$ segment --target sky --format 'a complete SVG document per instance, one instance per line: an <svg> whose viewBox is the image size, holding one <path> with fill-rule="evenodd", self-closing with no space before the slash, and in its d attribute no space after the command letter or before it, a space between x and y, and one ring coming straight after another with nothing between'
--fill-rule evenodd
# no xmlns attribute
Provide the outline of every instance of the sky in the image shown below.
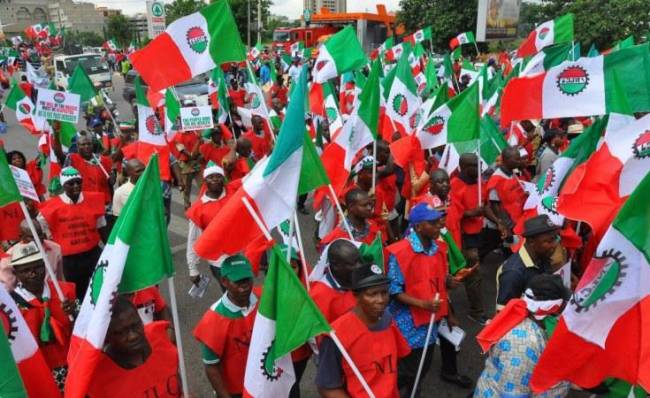
<svg viewBox="0 0 650 398"><path fill-rule="evenodd" d="M86 0L101 6L105 6L122 10L123 14L130 15L145 11L145 0ZM274 4L271 8L271 14L284 15L292 19L298 18L302 13L303 0L272 0ZM348 12L365 11L375 12L376 8L375 5L379 3L386 4L389 11L397 11L399 0L347 0L347 4ZM162 0L166 3L171 3L173 0ZM254 5L256 0L252 0Z"/></svg>

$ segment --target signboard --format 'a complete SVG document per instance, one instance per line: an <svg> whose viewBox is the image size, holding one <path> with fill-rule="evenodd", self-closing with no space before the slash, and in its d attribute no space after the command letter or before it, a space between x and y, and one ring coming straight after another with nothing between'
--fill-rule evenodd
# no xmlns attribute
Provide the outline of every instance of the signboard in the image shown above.
<svg viewBox="0 0 650 398"><path fill-rule="evenodd" d="M147 13L146 11L147 21L148 35L150 39L153 39L165 31L166 26L165 17L165 12L164 3L161 1L153 1L149 0L146 2L147 8Z"/></svg>
<svg viewBox="0 0 650 398"><path fill-rule="evenodd" d="M10 164L10 168L14 179L20 192L21 196L31 199L38 202L40 201L38 195L30 178L26 170L21 169Z"/></svg>
<svg viewBox="0 0 650 398"><path fill-rule="evenodd" d="M521 0L479 0L477 22L477 31L476 40L480 42L490 40L516 39L517 35L517 28L519 21L519 17Z"/></svg>
<svg viewBox="0 0 650 398"><path fill-rule="evenodd" d="M212 128L214 124L213 123L211 107L209 106L204 106L184 107L180 109L181 127L182 131L191 130L200 130Z"/></svg>
<svg viewBox="0 0 650 398"><path fill-rule="evenodd" d="M75 124L78 122L80 109L80 96L69 92L63 92L41 88L38 92L36 107L36 116L46 119L68 122Z"/></svg>

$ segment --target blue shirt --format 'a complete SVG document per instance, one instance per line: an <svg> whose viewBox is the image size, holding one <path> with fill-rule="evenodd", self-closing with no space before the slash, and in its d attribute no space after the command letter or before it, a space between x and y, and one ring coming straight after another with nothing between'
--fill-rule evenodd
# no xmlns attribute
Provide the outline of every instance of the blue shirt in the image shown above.
<svg viewBox="0 0 650 398"><path fill-rule="evenodd" d="M270 75L270 69L267 64L263 64L260 68L260 83L263 85L270 81L271 76Z"/></svg>
<svg viewBox="0 0 650 398"><path fill-rule="evenodd" d="M399 302L393 298L389 305L389 309L397 326L411 348L415 349L424 347L428 326L426 324L416 328L408 306ZM394 296L404 292L405 280L395 256L391 254L388 261L388 273L387 275L390 280L389 289L389 295ZM406 237L414 252L423 254L427 256L433 256L437 253L438 247L433 241L429 250L425 250L420 240L415 231L411 229L408 233ZM437 337L437 321L433 327L431 336L429 341L429 345L434 344Z"/></svg>

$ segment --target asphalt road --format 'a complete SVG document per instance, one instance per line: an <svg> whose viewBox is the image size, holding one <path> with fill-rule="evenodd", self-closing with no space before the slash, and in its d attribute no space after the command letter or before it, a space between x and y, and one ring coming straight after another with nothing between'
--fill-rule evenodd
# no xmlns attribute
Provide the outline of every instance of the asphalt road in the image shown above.
<svg viewBox="0 0 650 398"><path fill-rule="evenodd" d="M191 285L188 276L185 258L187 226L182 203L182 194L175 190L173 194L171 222L169 226L169 238L177 274L174 278L186 368L191 394L195 397L209 397L213 396L210 386L204 373L200 357L199 346L192 336L192 330L203 314L222 294L218 284L213 279L203 299L194 300L187 293ZM450 294L462 328L466 331L467 336L458 355L458 366L460 372L476 380L483 368L485 358L481 353L474 337L480 329L479 325L467 319L468 304L464 290L461 286ZM8 125L8 133L0 138L5 141L6 150L22 150L29 159L36 155L36 138L29 135L23 127L17 124L14 113L8 109L4 112ZM467 397L471 390L464 390L443 381L439 378L440 366L439 350L436 349L433 367L424 381L424 397L461 398ZM501 260L497 255L490 255L480 269L483 280L484 299L488 315L494 314L495 282L495 272ZM312 215L300 215L299 220L303 235L307 259L312 264L316 264L317 256L314 245L309 243L314 233L315 223ZM116 103L123 120L133 117L130 107L122 98L123 79L116 73L113 78L115 90L109 90L109 94ZM302 397L318 397L314 384L315 366L311 360L301 383ZM169 294L166 283L162 283L163 292L169 303ZM202 272L209 274L207 264L203 264ZM192 190L194 198L198 189L195 185Z"/></svg>

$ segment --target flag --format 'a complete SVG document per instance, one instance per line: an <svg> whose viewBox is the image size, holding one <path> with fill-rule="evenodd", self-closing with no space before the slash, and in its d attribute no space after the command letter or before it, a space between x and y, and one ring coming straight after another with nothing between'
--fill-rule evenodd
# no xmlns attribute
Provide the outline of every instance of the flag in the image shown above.
<svg viewBox="0 0 650 398"><path fill-rule="evenodd" d="M548 70L552 67L557 66L567 60L572 60L577 59L580 57L571 58L574 45L570 42L555 45L543 48L543 49L531 58L521 72L519 76L531 76Z"/></svg>
<svg viewBox="0 0 650 398"><path fill-rule="evenodd" d="M269 125L270 128L269 115L264 94L257 82L249 63L247 62L248 79L244 85L249 99L250 110L253 115L257 115L263 118Z"/></svg>
<svg viewBox="0 0 650 398"><path fill-rule="evenodd" d="M443 145L449 142L454 142L476 140L480 137L479 89L479 85L474 83L464 91L450 100L445 104L437 109L428 117L428 121L415 133L420 142L423 149L428 149Z"/></svg>
<svg viewBox="0 0 650 398"><path fill-rule="evenodd" d="M596 236L601 236L627 198L650 169L650 145L650 114L638 120L617 114L610 114L603 142L597 151L584 163L575 169L565 181L560 193L557 207L559 212L568 218L585 221L590 225Z"/></svg>
<svg viewBox="0 0 650 398"><path fill-rule="evenodd" d="M321 334L330 332L331 328L316 305L306 292L302 284L278 247L274 246L271 251L268 269L252 333L244 381L244 397L274 397L287 396L295 380L291 358L291 352L306 343L309 339Z"/></svg>
<svg viewBox="0 0 650 398"><path fill-rule="evenodd" d="M48 397L56 398L61 396L53 378L51 371L44 358L34 337L21 312L2 283L0 286L0 314L2 321L0 328L1 339L9 342L10 352L4 351L0 357L0 367L3 371L0 383L0 396L14 397L4 393L13 390L19 394L23 385L27 395L15 395L18 397ZM3 368L7 366L11 368L12 363L16 365L20 374L20 378L10 378L11 374L5 373Z"/></svg>
<svg viewBox="0 0 650 398"><path fill-rule="evenodd" d="M77 64L68 82L68 91L72 93L80 95L81 102L86 102L97 96L94 85L80 64Z"/></svg>
<svg viewBox="0 0 650 398"><path fill-rule="evenodd" d="M330 137L334 138L339 130L343 127L343 120L334 94L334 90L330 82L323 83L324 111L329 123L329 129ZM316 84L312 84L315 86Z"/></svg>
<svg viewBox="0 0 650 398"><path fill-rule="evenodd" d="M596 57L600 55L600 53L597 48L595 44L596 43L592 43L587 55L587 57Z"/></svg>
<svg viewBox="0 0 650 398"><path fill-rule="evenodd" d="M385 52L385 56L387 61L393 62L394 61L398 61L402 56L405 50L410 49L410 43L406 42L403 42L393 46Z"/></svg>
<svg viewBox="0 0 650 398"><path fill-rule="evenodd" d="M318 57L315 62L312 73L314 82L321 83L338 76L345 72L354 70L362 67L368 64L368 60L362 47L357 37L355 29L350 26L346 27L332 36L320 47Z"/></svg>
<svg viewBox="0 0 650 398"><path fill-rule="evenodd" d="M257 42L255 46L250 49L248 53L248 61L252 61L258 58L261 53L263 49L263 45L259 42Z"/></svg>
<svg viewBox="0 0 650 398"><path fill-rule="evenodd" d="M139 76L137 76L134 83L136 98L136 104L138 115L138 141L157 146L166 146L166 141L163 130L161 128L160 123L154 111L150 105L147 99Z"/></svg>
<svg viewBox="0 0 650 398"><path fill-rule="evenodd" d="M167 139L171 141L175 133L180 130L180 124L179 120L180 112L180 104L176 97L172 89L165 89L165 109L164 116L165 114L164 128Z"/></svg>
<svg viewBox="0 0 650 398"><path fill-rule="evenodd" d="M404 38L404 41L406 41L414 45L417 43L421 43L425 40L431 40L432 36L432 29L430 26L422 29L418 30L412 34Z"/></svg>
<svg viewBox="0 0 650 398"><path fill-rule="evenodd" d="M213 91L210 94L213 107L217 106L217 121L221 124L225 123L228 117L230 109L230 105L227 86L223 72L220 67L216 67L213 71L210 79L212 83L208 89Z"/></svg>
<svg viewBox="0 0 650 398"><path fill-rule="evenodd" d="M106 335L111 318L113 297L117 293L131 293L159 283L162 279L173 276L174 268L166 227L157 156L153 156L137 182L113 228L93 273L77 319L74 326L68 358L69 370L65 388L65 398L85 397L96 366L101 357Z"/></svg>
<svg viewBox="0 0 650 398"><path fill-rule="evenodd" d="M25 387L14 359L8 339L8 336L4 333L0 333L0 372L3 376L3 381L0 385L0 396L12 398L27 398L28 396Z"/></svg>
<svg viewBox="0 0 650 398"><path fill-rule="evenodd" d="M329 179L313 142L306 130L303 145L303 154L298 189L298 194L301 195L309 193L313 190L330 183Z"/></svg>
<svg viewBox="0 0 650 398"><path fill-rule="evenodd" d="M362 261L367 264L377 265L385 273L384 267L384 263L383 246L381 232L379 232L375 238L370 244L362 243L359 247L360 256Z"/></svg>
<svg viewBox="0 0 650 398"><path fill-rule="evenodd" d="M29 82L33 84L37 88L47 88L50 83L49 74L45 71L44 66L38 67L40 68L35 68L30 62L26 61L25 63L26 73L27 78Z"/></svg>
<svg viewBox="0 0 650 398"><path fill-rule="evenodd" d="M0 149L0 208L9 204L22 201L22 197L9 167L6 154L3 149Z"/></svg>
<svg viewBox="0 0 650 398"><path fill-rule="evenodd" d="M394 36L389 36L381 45L372 51L371 50L370 56L371 60L373 60L380 56L382 56L384 53L392 48L394 43Z"/></svg>
<svg viewBox="0 0 650 398"><path fill-rule="evenodd" d="M35 135L40 134L41 130L44 126L45 120L41 118L37 118L35 114L35 107L32 101L23 91L18 84L14 84L11 88L6 98L5 103L6 107L15 111L17 121L31 133Z"/></svg>
<svg viewBox="0 0 650 398"><path fill-rule="evenodd" d="M540 119L600 115L615 112L624 113L628 104L634 112L650 111L650 78L645 71L650 60L648 43L617 51L608 55L565 62L538 75L512 79L505 88L502 99L501 127L508 127L513 120ZM627 77L618 84L614 82L616 75Z"/></svg>
<svg viewBox="0 0 650 398"><path fill-rule="evenodd" d="M572 12L550 21L547 21L537 26L528 36L520 46L517 51L517 57L521 58L535 54L540 51L545 47L559 43L574 41L574 16Z"/></svg>
<svg viewBox="0 0 650 398"><path fill-rule="evenodd" d="M650 218L650 175L646 166L643 178L620 211L600 242L557 326L534 370L530 384L535 393L547 390L562 379L586 387L594 387L607 377L614 377L646 388L650 387L650 362L648 355L648 318L650 311L650 232L647 225Z"/></svg>
<svg viewBox="0 0 650 398"><path fill-rule="evenodd" d="M290 45L290 56L298 56L302 51L305 47L303 42L301 41L296 41Z"/></svg>
<svg viewBox="0 0 650 398"><path fill-rule="evenodd" d="M200 11L178 19L170 24L164 32L153 40L145 47L129 56L134 67L140 74L145 82L155 91L180 83L200 74L213 69L226 62L239 62L245 60L245 51L233 16L227 0L217 0L210 5L203 7ZM165 57L165 62L160 62L161 57Z"/></svg>
<svg viewBox="0 0 650 398"><path fill-rule="evenodd" d="M417 93L417 85L413 77L408 60L408 54L410 51L403 53L396 67L395 77L392 82L388 96L386 100L386 115L396 123L399 130L404 134L409 134L418 126L418 110L421 104L421 100Z"/></svg>
<svg viewBox="0 0 650 398"><path fill-rule="evenodd" d="M449 45L452 50L453 50L462 45L472 43L476 44L476 41L473 32L464 32L451 39Z"/></svg>
<svg viewBox="0 0 650 398"><path fill-rule="evenodd" d="M127 54L130 54L136 51L137 50L137 46L136 42L132 40L129 45L127 49Z"/></svg>
<svg viewBox="0 0 650 398"><path fill-rule="evenodd" d="M307 80L307 67L303 68L290 99L286 115L271 155L257 163L243 182L242 186L224 206L196 242L194 247L197 254L203 258L217 260L222 254L233 254L239 252L251 241L260 236L261 232L242 200L248 201L269 231L294 215L302 164L305 127L304 117Z"/></svg>
<svg viewBox="0 0 650 398"><path fill-rule="evenodd" d="M102 47L110 52L114 52L118 50L119 48L119 46L115 40L116 39L109 39L103 43Z"/></svg>
<svg viewBox="0 0 650 398"><path fill-rule="evenodd" d="M491 117L486 115L481 118L480 123L480 159L485 165L494 166L503 149L508 145L502 134ZM458 168L461 153L477 153L479 144L477 140L471 140L452 143L446 146L441 158L440 167L451 173Z"/></svg>
<svg viewBox="0 0 650 398"><path fill-rule="evenodd" d="M26 36L33 41L36 39L43 39L47 38L47 33L46 26L48 25L39 23L40 24L35 24L27 27L24 32L25 32Z"/></svg>

